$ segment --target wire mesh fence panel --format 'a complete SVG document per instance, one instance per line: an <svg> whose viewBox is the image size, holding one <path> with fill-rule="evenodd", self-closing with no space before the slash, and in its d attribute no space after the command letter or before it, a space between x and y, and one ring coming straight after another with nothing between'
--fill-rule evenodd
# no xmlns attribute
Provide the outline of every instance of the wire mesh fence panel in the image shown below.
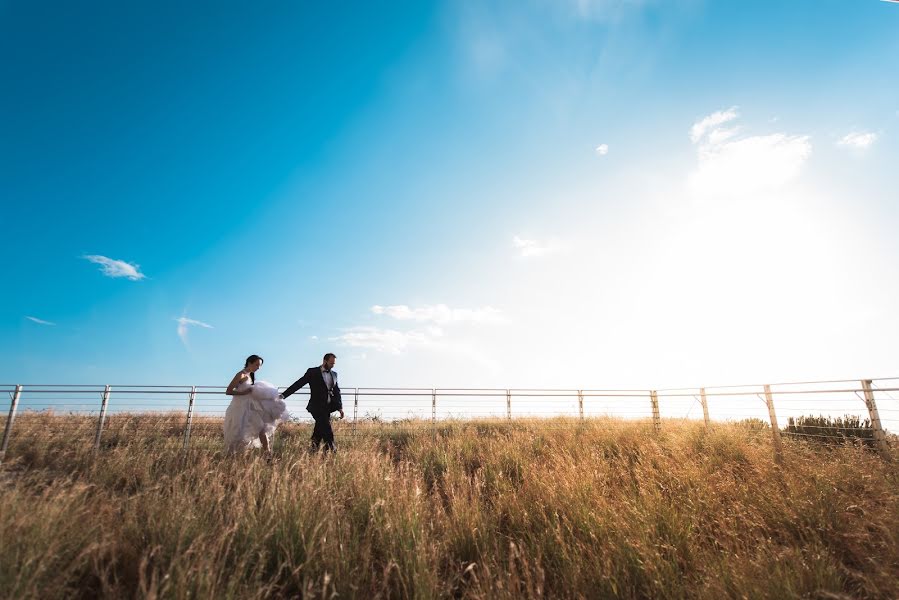
<svg viewBox="0 0 899 600"><path fill-rule="evenodd" d="M656 391L659 407L660 417L664 419L679 419L696 420L700 421L704 419L700 389L693 389L674 392Z"/></svg>
<svg viewBox="0 0 899 600"><path fill-rule="evenodd" d="M177 446L182 444L186 426L191 391L191 387L111 388L104 427L99 443L101 448L107 448L139 442L146 446Z"/></svg>
<svg viewBox="0 0 899 600"><path fill-rule="evenodd" d="M873 431L859 382L845 382L838 385L839 389L826 389L812 384L771 386L777 407L777 418L782 431L786 436L811 441L836 441L857 440L873 443Z"/></svg>
<svg viewBox="0 0 899 600"><path fill-rule="evenodd" d="M652 415L649 390L613 390L609 391L597 390L583 390L584 418L602 419L605 426L623 425L636 421L651 423Z"/></svg>
<svg viewBox="0 0 899 600"><path fill-rule="evenodd" d="M710 420L717 422L742 422L750 426L754 425L763 426L770 423L769 412L762 386L733 386L731 387L709 387L705 388L706 399Z"/></svg>
<svg viewBox="0 0 899 600"><path fill-rule="evenodd" d="M365 423L387 423L398 426L418 421L431 421L433 412L433 389L358 388L354 400L358 401L355 407L355 421L357 425ZM343 409L347 410L347 401L345 397Z"/></svg>
<svg viewBox="0 0 899 600"><path fill-rule="evenodd" d="M92 447L95 442L103 396L105 392L105 386L40 386L32 385L23 387L19 397L17 411L9 443L11 452L29 444L48 444L54 452L81 447Z"/></svg>
<svg viewBox="0 0 899 600"><path fill-rule="evenodd" d="M580 414L580 397L577 390L511 390L510 396L511 412L511 418L542 418L565 417L578 418Z"/></svg>
<svg viewBox="0 0 899 600"><path fill-rule="evenodd" d="M510 399L510 391L503 389L484 389L445 388L436 390L436 407L435 416L436 420L489 419L503 419L508 418L511 405L511 412L514 416L516 408L514 399Z"/></svg>

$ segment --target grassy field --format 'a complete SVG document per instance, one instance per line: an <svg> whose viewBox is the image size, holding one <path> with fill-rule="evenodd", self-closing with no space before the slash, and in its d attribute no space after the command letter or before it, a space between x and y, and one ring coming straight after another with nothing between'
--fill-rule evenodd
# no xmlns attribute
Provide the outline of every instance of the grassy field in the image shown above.
<svg viewBox="0 0 899 600"><path fill-rule="evenodd" d="M197 422L190 452L181 451L183 417L131 419L112 415L99 455L92 454L94 420L47 415L25 416L16 421L14 438L0 473L0 596L7 598L263 598L268 597L419 598L898 598L899 582L899 456L892 466L869 450L850 446L825 447L786 439L783 467L774 464L769 434L734 424L705 429L701 423L666 422L658 435L646 424L605 420L480 422L362 427L354 438L343 424L338 456L309 456L305 451L310 427L292 424L279 430L274 463L255 456L228 457L219 452L218 422Z"/></svg>

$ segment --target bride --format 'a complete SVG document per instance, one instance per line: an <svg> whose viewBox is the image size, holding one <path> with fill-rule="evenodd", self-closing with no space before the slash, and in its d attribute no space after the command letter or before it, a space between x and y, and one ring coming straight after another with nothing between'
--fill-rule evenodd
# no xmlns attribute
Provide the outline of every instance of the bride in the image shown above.
<svg viewBox="0 0 899 600"><path fill-rule="evenodd" d="M267 456L271 454L271 438L278 424L289 419L289 415L285 401L279 397L278 388L265 381L256 381L255 372L262 366L263 358L257 355L252 355L246 359L245 368L236 374L226 389L226 394L233 397L225 412L224 427L225 446L228 452L238 452L248 448L263 448Z"/></svg>

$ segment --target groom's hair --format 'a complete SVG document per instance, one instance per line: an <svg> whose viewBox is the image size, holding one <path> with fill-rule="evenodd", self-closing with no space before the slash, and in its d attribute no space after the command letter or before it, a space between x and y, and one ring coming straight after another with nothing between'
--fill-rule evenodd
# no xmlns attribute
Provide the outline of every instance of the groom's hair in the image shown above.
<svg viewBox="0 0 899 600"><path fill-rule="evenodd" d="M336 355L332 353L326 353L323 358L323 362L325 362L329 359L331 358L335 358L336 360Z"/></svg>

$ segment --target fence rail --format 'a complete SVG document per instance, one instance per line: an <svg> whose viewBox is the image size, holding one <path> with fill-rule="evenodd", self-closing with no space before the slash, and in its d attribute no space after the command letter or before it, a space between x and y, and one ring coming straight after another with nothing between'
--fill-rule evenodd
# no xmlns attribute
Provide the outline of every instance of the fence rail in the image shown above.
<svg viewBox="0 0 899 600"><path fill-rule="evenodd" d="M358 424L436 423L450 419L530 418L545 419L548 427L558 422L551 417L565 417L583 420L603 418L609 426L622 423L644 423L655 431L662 431L665 420L700 420L708 427L717 422L738 421L770 430L776 454L780 456L781 436L809 440L860 439L889 458L891 438L899 429L899 377L888 378L669 389L621 389L617 390L430 388L346 388L342 390L349 426L338 428L338 435L357 435L363 430ZM113 427L132 432L151 426L164 435L172 436L187 449L198 435L214 438L221 433L221 421L231 400L220 386L0 384L0 414L4 415L0 462L17 435L81 438L98 452L103 446L104 434ZM312 421L304 409L309 392L303 389L286 400L295 424L302 426ZM25 421L42 418L41 426L27 427Z"/></svg>

